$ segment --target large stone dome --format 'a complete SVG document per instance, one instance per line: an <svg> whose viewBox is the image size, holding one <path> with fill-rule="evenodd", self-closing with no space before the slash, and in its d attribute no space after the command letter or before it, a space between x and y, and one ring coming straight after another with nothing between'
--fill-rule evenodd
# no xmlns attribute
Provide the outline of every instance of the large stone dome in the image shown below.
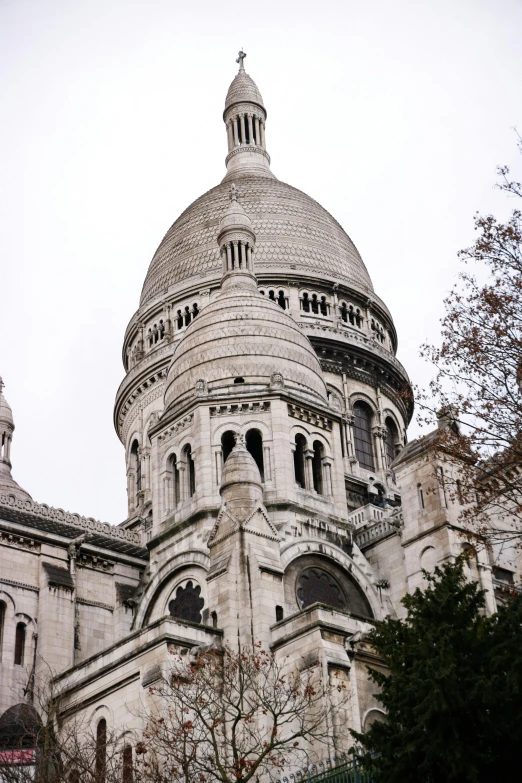
<svg viewBox="0 0 522 783"><path fill-rule="evenodd" d="M253 284L252 288L232 285L221 291L188 328L176 349L168 372L165 390L165 407L183 403L196 394L202 380L205 393L219 393L232 388L238 389L238 382L245 391L281 384L298 395L311 401L326 403L327 395L319 361L310 342L292 318L274 302L259 293Z"/></svg>
<svg viewBox="0 0 522 783"><path fill-rule="evenodd" d="M373 293L373 287L367 270L355 246L339 224L321 205L299 190L278 180L267 170L266 175L238 172L234 178L241 203L250 217L256 237L256 274L283 271L296 271L316 277L319 272L323 278L345 283L368 294ZM229 202L230 182L223 182L193 202L175 222L164 237L150 264L141 294L141 306L145 305L174 286L214 274L216 279L220 278L222 265L216 241L217 226Z"/></svg>

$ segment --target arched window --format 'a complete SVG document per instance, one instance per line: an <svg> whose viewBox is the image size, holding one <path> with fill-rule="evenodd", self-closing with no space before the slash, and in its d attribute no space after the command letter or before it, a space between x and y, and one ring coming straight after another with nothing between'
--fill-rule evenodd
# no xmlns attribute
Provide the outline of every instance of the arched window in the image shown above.
<svg viewBox="0 0 522 783"><path fill-rule="evenodd" d="M177 589L175 598L170 601L168 605L170 616L196 623L201 623L202 616L201 611L204 605L204 600L201 596L201 587L189 580L185 586L180 585Z"/></svg>
<svg viewBox="0 0 522 783"><path fill-rule="evenodd" d="M194 303L193 306L193 318L195 318L199 313L199 309L197 303Z"/></svg>
<svg viewBox="0 0 522 783"><path fill-rule="evenodd" d="M340 308L340 312L341 318L343 322L347 322L348 320L347 306L345 302L342 302Z"/></svg>
<svg viewBox="0 0 522 783"><path fill-rule="evenodd" d="M386 450L387 466L390 467L396 455L396 444L398 440L398 431L394 421L390 418L387 418L385 423L386 429L386 442L385 440Z"/></svg>
<svg viewBox="0 0 522 783"><path fill-rule="evenodd" d="M296 482L302 489L306 488L305 473L305 460L304 453L307 446L305 437L301 434L297 434L295 440L294 463L294 473Z"/></svg>
<svg viewBox="0 0 522 783"><path fill-rule="evenodd" d="M324 456L324 446L318 441L313 441L313 451L312 466L314 490L319 494L324 494L323 470L322 459Z"/></svg>
<svg viewBox="0 0 522 783"><path fill-rule="evenodd" d="M314 314L318 314L319 312L319 306L317 294L313 293L315 294L312 294L311 303L311 309Z"/></svg>
<svg viewBox="0 0 522 783"><path fill-rule="evenodd" d="M275 292L272 288L270 291L269 289L269 298L273 301L277 300L276 299Z"/></svg>
<svg viewBox="0 0 522 783"><path fill-rule="evenodd" d="M370 470L374 470L374 462L371 427L372 413L370 408L365 403L357 402L354 406L354 436L356 456L361 467Z"/></svg>
<svg viewBox="0 0 522 783"><path fill-rule="evenodd" d="M133 760L132 745L125 745L123 750L122 767L122 783L133 783Z"/></svg>
<svg viewBox="0 0 522 783"><path fill-rule="evenodd" d="M160 320L159 325L159 339L162 340L164 336L165 332L165 328L164 321L162 320Z"/></svg>
<svg viewBox="0 0 522 783"><path fill-rule="evenodd" d="M320 305L320 311L323 316L327 316L328 314L328 305L325 296L321 296Z"/></svg>
<svg viewBox="0 0 522 783"><path fill-rule="evenodd" d="M132 445L131 450L131 465L135 472L135 480L136 500L142 488L142 481L141 460L139 454L139 444L137 440L135 440Z"/></svg>
<svg viewBox="0 0 522 783"><path fill-rule="evenodd" d="M235 444L235 433L231 431L227 431L222 434L221 438L221 442L223 463L225 462L233 448Z"/></svg>
<svg viewBox="0 0 522 783"><path fill-rule="evenodd" d="M172 488L172 499L171 497L172 508L175 509L179 503L181 499L181 495L180 478L179 467L175 453L170 459L170 465Z"/></svg>
<svg viewBox="0 0 522 783"><path fill-rule="evenodd" d="M0 661L2 657L4 631L6 615L6 604L2 601L0 601Z"/></svg>
<svg viewBox="0 0 522 783"><path fill-rule="evenodd" d="M26 637L26 626L24 622L20 622L16 624L15 641L15 646L14 661L15 665L24 665Z"/></svg>
<svg viewBox="0 0 522 783"><path fill-rule="evenodd" d="M177 320L176 318L177 324L177 328L182 330L183 326L183 317L181 309L180 308L177 312Z"/></svg>
<svg viewBox="0 0 522 783"><path fill-rule="evenodd" d="M195 478L195 464L192 455L191 445L186 445L184 451L185 459L186 463L187 483L187 493L188 497L192 497L195 493L196 489Z"/></svg>
<svg viewBox="0 0 522 783"><path fill-rule="evenodd" d="M301 573L298 579L297 586L297 595L300 607L303 609L312 604L318 602L323 603L335 608L346 610L347 606L346 598L342 589L335 578L325 570L318 568L308 568Z"/></svg>
<svg viewBox="0 0 522 783"><path fill-rule="evenodd" d="M264 470L263 447L263 442L261 432L256 429L251 429L246 434L245 440L247 449L254 459L259 470L262 482L264 482Z"/></svg>
<svg viewBox="0 0 522 783"><path fill-rule="evenodd" d="M95 766L95 778L98 783L105 783L106 773L106 760L107 738L107 721L103 718L98 721L96 732L96 743Z"/></svg>
<svg viewBox="0 0 522 783"><path fill-rule="evenodd" d="M184 320L185 326L189 325L191 321L191 314L189 306L185 306Z"/></svg>
<svg viewBox="0 0 522 783"><path fill-rule="evenodd" d="M302 308L304 312L309 312L310 310L310 302L308 293L304 292L306 293L303 293L302 304Z"/></svg>
<svg viewBox="0 0 522 783"><path fill-rule="evenodd" d="M278 296L277 301L280 307L284 310L286 309L286 300L285 295L283 290L278 291Z"/></svg>

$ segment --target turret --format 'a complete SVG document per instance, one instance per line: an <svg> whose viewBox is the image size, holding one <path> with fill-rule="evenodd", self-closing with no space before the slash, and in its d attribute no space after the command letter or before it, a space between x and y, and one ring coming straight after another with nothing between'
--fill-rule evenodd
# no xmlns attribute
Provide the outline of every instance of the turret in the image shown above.
<svg viewBox="0 0 522 783"><path fill-rule="evenodd" d="M236 185L232 184L230 192L230 203L220 223L217 239L223 264L222 291L230 287L243 286L256 290L256 279L254 273L254 266L253 255L255 243L255 236L251 221L242 206L238 203Z"/></svg>
<svg viewBox="0 0 522 783"><path fill-rule="evenodd" d="M15 427L12 411L3 394L4 383L0 376L0 494L4 493L13 495L17 498L31 500L31 496L16 483L11 475L12 464L11 461L11 445Z"/></svg>
<svg viewBox="0 0 522 783"><path fill-rule="evenodd" d="M236 61L239 65L239 71L230 86L227 94L223 116L227 131L228 153L226 160L227 170L226 181L239 172L256 173L266 172L267 176L273 176L270 171L270 158L266 150L265 125L267 115L259 89L251 77L245 72L244 65L245 53L241 50Z"/></svg>

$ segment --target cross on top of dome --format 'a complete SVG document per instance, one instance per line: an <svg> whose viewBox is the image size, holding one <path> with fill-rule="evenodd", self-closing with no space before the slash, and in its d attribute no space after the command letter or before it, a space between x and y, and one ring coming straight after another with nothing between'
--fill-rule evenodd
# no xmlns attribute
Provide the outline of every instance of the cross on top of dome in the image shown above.
<svg viewBox="0 0 522 783"><path fill-rule="evenodd" d="M238 58L236 59L236 63L238 63L240 67L239 69L240 71L245 70L244 67L244 59L245 59L247 55L241 49L238 54Z"/></svg>

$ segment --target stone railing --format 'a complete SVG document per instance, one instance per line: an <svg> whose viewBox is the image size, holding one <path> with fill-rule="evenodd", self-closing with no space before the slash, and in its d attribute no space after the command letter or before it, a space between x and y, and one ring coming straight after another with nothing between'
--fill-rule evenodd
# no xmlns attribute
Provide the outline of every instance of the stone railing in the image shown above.
<svg viewBox="0 0 522 783"><path fill-rule="evenodd" d="M62 509L56 508L29 500L20 499L11 494L0 493L0 514L3 507L22 512L47 520L52 520L63 523L95 533L137 545L142 545L139 533L82 516L76 513L67 512Z"/></svg>
<svg viewBox="0 0 522 783"><path fill-rule="evenodd" d="M359 508L348 516L348 521L358 530L363 526L379 522L389 515L389 510L384 508L379 507L372 504L368 504Z"/></svg>

